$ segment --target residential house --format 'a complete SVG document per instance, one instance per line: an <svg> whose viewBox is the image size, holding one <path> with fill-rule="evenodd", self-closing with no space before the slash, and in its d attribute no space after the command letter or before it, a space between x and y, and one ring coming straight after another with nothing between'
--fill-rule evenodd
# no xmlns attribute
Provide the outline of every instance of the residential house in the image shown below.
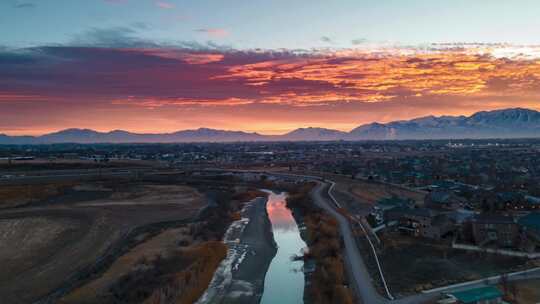
<svg viewBox="0 0 540 304"><path fill-rule="evenodd" d="M482 246L490 243L494 243L499 247L515 247L519 241L519 227L518 225L512 216L508 216L496 214L481 214L473 217L472 222L473 237L476 244Z"/></svg>
<svg viewBox="0 0 540 304"><path fill-rule="evenodd" d="M376 221L378 225L384 222L387 222L387 218L384 216L391 210L397 208L405 208L410 209L414 208L415 204L414 200L408 199L406 198L393 197L389 198L385 198L378 201L373 208L372 214Z"/></svg>
<svg viewBox="0 0 540 304"><path fill-rule="evenodd" d="M497 193L497 197L500 205L504 206L504 209L509 210L524 210L524 209L528 210L529 208L528 206L529 204L524 195L518 192L500 192L502 193Z"/></svg>
<svg viewBox="0 0 540 304"><path fill-rule="evenodd" d="M421 237L439 240L454 229L454 223L446 215L427 208L418 208L414 209L404 208L396 208L389 211L387 215L388 220L394 220L398 221L398 230L406 234L417 237Z"/></svg>
<svg viewBox="0 0 540 304"><path fill-rule="evenodd" d="M527 195L526 197L525 195L525 199L527 203L529 210L540 210L540 197Z"/></svg>
<svg viewBox="0 0 540 304"><path fill-rule="evenodd" d="M434 191L427 194L425 198L425 207L434 209L443 210L456 210L466 205L466 200L449 191Z"/></svg>

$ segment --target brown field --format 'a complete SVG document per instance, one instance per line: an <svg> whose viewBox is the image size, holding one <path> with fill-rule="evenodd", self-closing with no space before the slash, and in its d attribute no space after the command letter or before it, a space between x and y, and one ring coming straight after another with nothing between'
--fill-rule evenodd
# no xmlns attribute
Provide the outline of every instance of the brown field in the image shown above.
<svg viewBox="0 0 540 304"><path fill-rule="evenodd" d="M355 179L348 179L341 177L336 179L337 185L337 189L348 192L357 197L360 201L370 203L375 203L380 199L393 197L393 196L409 198L414 200L419 203L422 203L424 199L425 193L405 189L394 185Z"/></svg>
<svg viewBox="0 0 540 304"><path fill-rule="evenodd" d="M370 205L375 203L379 200L385 198L389 198L394 196L408 198L412 199L422 205L426 193L422 191L418 191L405 188L398 185L389 184L375 181L370 181L363 179L353 179L347 176L342 175L316 172L299 172L299 174L307 174L318 175L335 182L336 183L335 190L337 192L341 192L345 201L355 201L355 203L366 204Z"/></svg>
<svg viewBox="0 0 540 304"><path fill-rule="evenodd" d="M37 217L30 217L7 219L0 219L0 253L0 260L4 262L2 269L2 276L7 278L14 277L18 274L30 269L40 261L40 256L47 251L49 247L59 247L64 242L69 239L69 235L76 234L80 226L76 220L65 218L58 218L54 219L43 216Z"/></svg>
<svg viewBox="0 0 540 304"><path fill-rule="evenodd" d="M380 237L384 245L379 256L385 275L386 281L394 294L407 294L414 293L419 291L466 281L471 281L499 274L521 270L531 267L525 259L479 253L474 253L453 249L436 243L432 243L428 240L422 240L397 234L387 234ZM376 274L374 266L371 270Z"/></svg>
<svg viewBox="0 0 540 304"><path fill-rule="evenodd" d="M174 229L169 229L136 246L127 253L119 258L97 279L76 289L62 298L61 302L70 303L77 303L92 302L96 301L97 296L106 292L110 285L117 280L123 275L127 274L142 259L147 257L150 261L160 254L169 255L173 249L177 247L178 236L183 234L186 228L176 228Z"/></svg>
<svg viewBox="0 0 540 304"><path fill-rule="evenodd" d="M21 185L4 185L0 186L0 209L20 206L45 199L60 194L73 185L69 183L53 183L51 184Z"/></svg>
<svg viewBox="0 0 540 304"><path fill-rule="evenodd" d="M349 213L365 216L369 214L372 210L372 206L378 201L384 198L389 198L395 196L405 198L409 198L415 201L419 204L423 204L425 193L408 189L395 185L387 184L359 179L354 179L342 175L330 174L321 175L326 179L334 181L336 184L333 191L334 196ZM317 176L317 173L312 174Z"/></svg>
<svg viewBox="0 0 540 304"><path fill-rule="evenodd" d="M533 304L540 303L540 279L535 280L521 281L515 283L517 291L517 297L513 303L520 304Z"/></svg>
<svg viewBox="0 0 540 304"><path fill-rule="evenodd" d="M243 202L250 201L258 197L266 197L268 194L264 192L257 189L247 189L243 191L242 190L236 194L232 197L234 200Z"/></svg>
<svg viewBox="0 0 540 304"><path fill-rule="evenodd" d="M76 289L61 299L59 303L113 303L115 296L147 303L159 303L158 298L172 297L168 289L175 286L174 303L191 303L200 297L208 285L216 268L225 255L226 251L225 245L220 242L193 242L187 247L182 247L178 244L180 239L191 238L190 231L188 226L179 228L168 229L140 244L119 258L98 278ZM140 282L128 288L148 289L143 293L135 295L131 294L126 286L118 287L125 284L126 277L135 276L142 269L146 269L145 282ZM155 267L164 261L170 261L175 265L169 265L164 273L152 273L146 268ZM156 276L155 281L160 281L158 286L153 286L155 282L148 282L150 274Z"/></svg>
<svg viewBox="0 0 540 304"><path fill-rule="evenodd" d="M76 204L79 206L93 207L104 206L141 206L145 205L149 206L158 204L161 205L181 205L184 207L194 206L196 210L200 206L200 202L205 198L195 189L187 186L173 185L140 185L136 187L119 188L112 192L109 198ZM100 191L111 191L111 189L104 188Z"/></svg>
<svg viewBox="0 0 540 304"><path fill-rule="evenodd" d="M187 304L192 304L204 293L211 281L215 271L218 267L220 263L225 257L227 253L227 248L225 244L219 241L209 241L186 248L177 252L180 261L180 265L184 264L189 265L173 273L173 279L166 284L153 291L150 297L143 302L146 304L158 304L163 303L163 298L170 303Z"/></svg>
<svg viewBox="0 0 540 304"><path fill-rule="evenodd" d="M138 166L136 167L154 166L158 163L154 161L136 160L111 160L105 163L98 163L93 160L75 159L56 159L54 160L39 158L32 160L14 160L10 162L6 159L0 160L0 171L11 171L15 172L20 171L45 170L74 169L110 168L117 168Z"/></svg>
<svg viewBox="0 0 540 304"><path fill-rule="evenodd" d="M114 258L114 254L123 248L134 230L163 222L175 222L192 218L206 202L205 197L193 188L185 186L161 185L142 183L97 183L73 186L68 191L58 192L44 198L32 197L33 201L23 208L6 209L0 210L0 263L5 266L0 273L0 293L3 303L25 303L32 302L47 295L52 291L62 289L90 276L96 271L100 271L101 264L95 264L103 257ZM88 200L90 196L98 199Z"/></svg>

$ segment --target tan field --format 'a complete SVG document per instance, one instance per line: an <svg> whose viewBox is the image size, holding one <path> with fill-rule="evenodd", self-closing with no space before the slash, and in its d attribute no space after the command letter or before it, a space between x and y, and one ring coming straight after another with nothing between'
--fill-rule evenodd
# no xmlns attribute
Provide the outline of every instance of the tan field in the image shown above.
<svg viewBox="0 0 540 304"><path fill-rule="evenodd" d="M540 303L540 280L532 280L528 281L516 283L518 293L516 302L520 304L533 304Z"/></svg>
<svg viewBox="0 0 540 304"><path fill-rule="evenodd" d="M53 194L28 196L30 199L23 208L8 208L0 211L0 264L5 265L0 273L0 293L4 296L3 303L27 303L43 297L55 290L60 290L95 272L99 272L104 262L114 258L115 254L123 249L133 231L156 223L181 221L193 218L206 203L205 197L193 188L185 186L136 183L114 184L96 183L71 186L61 185L68 188L61 191L50 191ZM45 189L49 189L52 185L44 185Z"/></svg>
<svg viewBox="0 0 540 304"><path fill-rule="evenodd" d="M20 206L28 204L32 202L42 200L60 194L72 184L69 183L53 183L49 184L27 185L2 185L0 188L0 209Z"/></svg>
<svg viewBox="0 0 540 304"><path fill-rule="evenodd" d="M166 257L173 255L178 246L178 240L182 235L188 236L187 228L182 228L168 229L161 233L138 245L115 261L108 270L95 280L76 289L72 292L62 298L61 302L66 303L75 303L94 302L99 295L107 291L111 284L130 271L143 259L147 259L150 261L160 254Z"/></svg>

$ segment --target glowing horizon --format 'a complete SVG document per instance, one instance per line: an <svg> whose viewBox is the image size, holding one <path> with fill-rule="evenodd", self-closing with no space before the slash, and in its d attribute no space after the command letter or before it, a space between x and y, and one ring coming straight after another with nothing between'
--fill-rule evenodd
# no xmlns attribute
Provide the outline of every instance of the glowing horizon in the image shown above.
<svg viewBox="0 0 540 304"><path fill-rule="evenodd" d="M319 127L347 131L366 123L402 120L431 115L469 115L478 111L520 107L540 110L540 34L519 31L518 20L532 31L540 28L537 17L527 14L510 14L507 5L490 3L488 12L480 2L445 5L443 10L431 2L416 0L405 6L384 1L378 4L344 0L340 5L314 1L312 11L283 12L286 3L257 3L268 10L254 10L247 4L235 8L205 1L93 1L78 5L71 1L51 0L47 5L33 1L11 0L0 5L0 15L10 27L0 27L0 133L15 135L37 135L69 128L85 128L103 131L119 129L140 133L161 133L202 127L272 134L282 134L300 127ZM325 10L341 17L337 23L314 17L313 12ZM373 27L364 27L367 37L362 37L350 26L367 23L359 15L372 21ZM501 23L500 14L514 19L496 37L487 34L496 32ZM533 12L540 5L525 1L514 12ZM210 9L217 6L231 15L211 18ZM387 18L391 15L395 24L374 23L374 17ZM428 27L433 18L440 19L439 30ZM413 9L432 11L433 15L415 15ZM283 24L264 18L274 14ZM29 21L17 28L17 17ZM255 14L259 18L257 23L245 19ZM467 4L471 12L465 13L458 7ZM463 23L453 22L458 15ZM54 30L46 21L52 19ZM288 24L291 31L281 30ZM311 26L297 25L301 21Z"/></svg>

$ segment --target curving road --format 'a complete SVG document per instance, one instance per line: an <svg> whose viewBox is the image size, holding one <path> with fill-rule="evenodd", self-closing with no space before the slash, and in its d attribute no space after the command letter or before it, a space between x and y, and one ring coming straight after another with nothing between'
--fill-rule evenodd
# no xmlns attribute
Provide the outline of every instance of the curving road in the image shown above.
<svg viewBox="0 0 540 304"><path fill-rule="evenodd" d="M251 172L262 173L279 177L296 178L303 180L309 180L314 181L318 184L313 190L311 194L314 203L325 210L338 221L344 245L344 259L347 264L346 271L359 301L364 304L412 304L431 303L440 297L443 292L460 290L464 288L472 288L484 286L486 280L482 280L443 287L421 293L403 298L391 300L380 295L374 286L373 281L360 252L355 239L349 221L334 207L340 207L339 201L332 201L331 194L334 182L326 180L318 176L283 173L259 171L255 170L226 170L230 172ZM540 269L533 269L525 275L513 275L510 280L515 280L536 278L540 278ZM497 279L492 279L492 284Z"/></svg>
<svg viewBox="0 0 540 304"><path fill-rule="evenodd" d="M338 221L343 239L345 258L347 265L348 276L352 279L351 285L353 284L361 303L370 304L396 303L401 304L416 304L435 299L438 295L437 293L427 294L420 294L392 301L380 295L375 288L370 274L358 249L349 221L334 208L334 204L329 200L328 196L327 183L318 182L312 193L312 197L316 205L324 209Z"/></svg>
<svg viewBox="0 0 540 304"><path fill-rule="evenodd" d="M312 193L312 197L316 205L324 209L338 221L342 235L344 246L345 258L348 265L347 269L352 279L352 283L358 295L363 303L385 303L388 301L379 294L371 281L371 277L360 254L348 220L334 208L332 206L324 193L323 195L323 190L327 189L327 184L317 183L317 184Z"/></svg>

